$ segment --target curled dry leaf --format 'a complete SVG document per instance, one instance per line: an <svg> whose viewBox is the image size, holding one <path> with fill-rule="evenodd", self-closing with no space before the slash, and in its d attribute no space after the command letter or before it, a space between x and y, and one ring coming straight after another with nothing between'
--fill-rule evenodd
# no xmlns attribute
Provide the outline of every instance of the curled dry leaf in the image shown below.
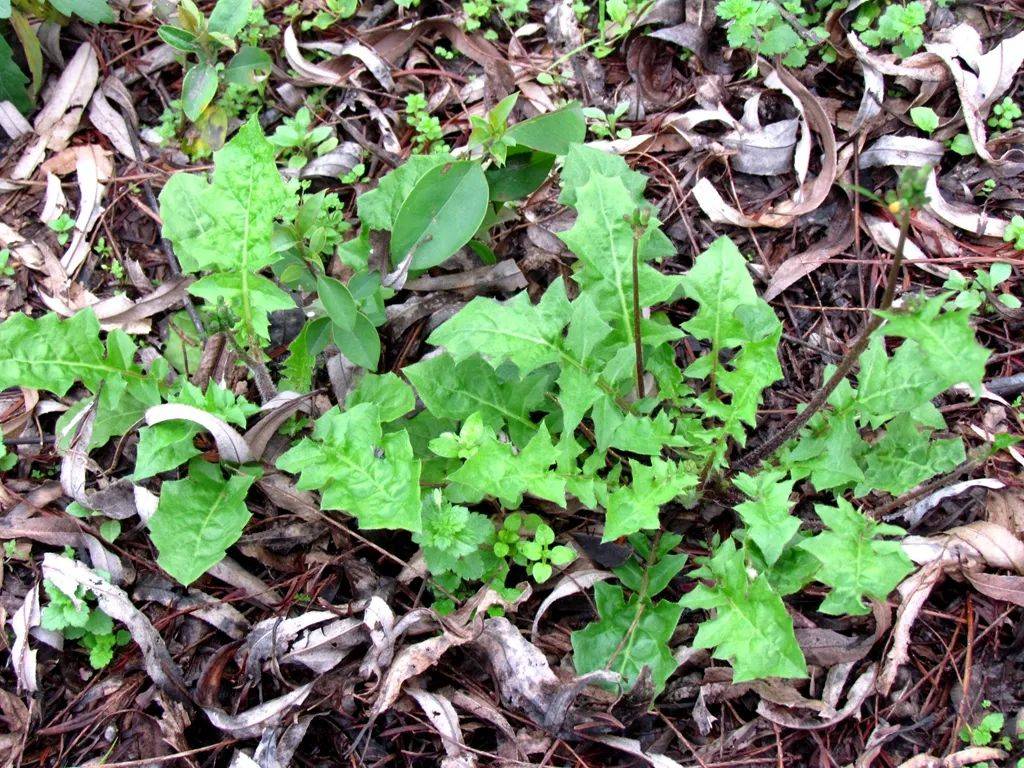
<svg viewBox="0 0 1024 768"><path fill-rule="evenodd" d="M149 408L145 414L145 420L148 426L172 420L182 420L191 421L201 426L209 432L215 441L221 459L233 463L245 463L252 460L252 454L245 438L226 422L218 417L194 406L182 404L166 403Z"/></svg>
<svg viewBox="0 0 1024 768"><path fill-rule="evenodd" d="M787 708L762 699L757 708L758 713L776 724L799 730L816 730L829 727L857 713L869 695L873 693L878 671L877 665L871 664L857 679L850 688L845 706L828 716L814 719L797 716Z"/></svg>
<svg viewBox="0 0 1024 768"><path fill-rule="evenodd" d="M961 768L992 760L1003 760L1007 754L1001 749L989 747L969 747L941 758L926 754L916 756L900 764L897 768Z"/></svg>
<svg viewBox="0 0 1024 768"><path fill-rule="evenodd" d="M778 296L789 287L804 277L810 274L831 259L846 251L854 242L854 229L852 216L846 212L831 222L825 240L814 245L802 253L787 258L772 275L764 292L764 300L770 301Z"/></svg>
<svg viewBox="0 0 1024 768"><path fill-rule="evenodd" d="M258 460L262 458L270 441L284 423L299 410L309 410L310 403L315 393L303 394L288 391L279 393L260 408L266 414L244 433L243 439L249 449L252 460Z"/></svg>
<svg viewBox="0 0 1024 768"><path fill-rule="evenodd" d="M515 626L504 617L485 619L483 630L472 645L483 652L488 658L503 701L508 705L527 714L539 725L552 734L562 730L572 706L581 691L588 685L600 682L608 683L618 681L618 675L610 672L595 672L564 683L555 676L542 652L526 640Z"/></svg>
<svg viewBox="0 0 1024 768"><path fill-rule="evenodd" d="M918 167L937 164L946 150L941 142L914 136L899 136L888 134L880 137L869 147L859 154L859 165L861 169L879 166L903 167L907 166Z"/></svg>
<svg viewBox="0 0 1024 768"><path fill-rule="evenodd" d="M40 625L41 612L39 597L39 586L37 583L29 590L20 608L15 612L10 621L14 639L10 649L12 666L18 682L18 690L33 693L38 690L37 675L36 651L29 646L28 640L30 631Z"/></svg>
<svg viewBox="0 0 1024 768"><path fill-rule="evenodd" d="M193 588L188 589L187 594L183 595L176 591L167 583L153 583L149 582L138 585L133 592L133 596L136 600L155 602L178 611L182 611L201 620L222 632L233 640L242 640L251 628L248 619L230 603L224 602Z"/></svg>
<svg viewBox="0 0 1024 768"><path fill-rule="evenodd" d="M985 566L1005 570L1012 570L1019 576L1024 574L1024 543L1004 527L988 521L977 521L968 525L955 527L944 533L928 537L906 536L901 545L909 558L922 567L897 587L901 600L893 630L891 645L879 676L878 690L884 694L891 689L899 669L909 658L910 632L922 607L935 586L949 573L962 574L968 577L983 574ZM980 582L993 593L994 597L1012 584L995 579L987 579L983 577Z"/></svg>
<svg viewBox="0 0 1024 768"><path fill-rule="evenodd" d="M49 93L48 100L34 120L33 129L38 136L27 147L11 173L11 178L15 180L29 179L43 159L47 150L60 151L66 147L72 135L78 127L84 106L89 102L98 82L99 68L97 56L90 42L84 42L63 70L60 77Z"/></svg>
<svg viewBox="0 0 1024 768"><path fill-rule="evenodd" d="M53 553L47 553L43 555L42 570L44 578L51 579L65 594L74 595L78 586L82 586L96 597L100 610L127 627L133 640L140 648L147 674L159 688L177 700L186 701L192 697L185 684L181 671L171 657L161 636L142 612L137 609L123 590L101 578L83 564Z"/></svg>
<svg viewBox="0 0 1024 768"><path fill-rule="evenodd" d="M700 178L693 188L693 194L701 208L713 221L747 227L766 226L776 228L788 226L795 218L818 208L828 194L838 172L838 157L834 131L830 120L821 103L809 90L784 68L770 71L764 82L766 86L783 91L796 105L801 115L802 135L795 149L795 167L801 183L791 198L762 213L750 216L727 203L707 178ZM821 173L805 182L812 130L818 135L823 154Z"/></svg>
<svg viewBox="0 0 1024 768"><path fill-rule="evenodd" d="M928 495L906 508L885 517L885 521L903 520L906 525L911 527L917 525L927 513L938 506L943 500L956 497L973 487L983 487L991 489L1000 489L1005 487L1004 483L998 480L986 478L981 478L959 482L940 489Z"/></svg>
<svg viewBox="0 0 1024 768"><path fill-rule="evenodd" d="M681 764L666 756L645 751L638 740L614 735L601 735L592 738L599 743L606 745L616 750L633 756L656 768L684 768Z"/></svg>
<svg viewBox="0 0 1024 768"><path fill-rule="evenodd" d="M406 692L420 707L439 734L447 757L441 761L442 768L473 768L476 764L476 757L466 747L458 717L450 700L441 694L431 693L420 688L410 687Z"/></svg>
<svg viewBox="0 0 1024 768"><path fill-rule="evenodd" d="M287 715L303 703L311 691L315 683L311 682L281 696L264 702L248 710L235 714L229 714L223 710L213 707L203 707L213 726L232 738L245 739L261 737L266 730L278 727Z"/></svg>
<svg viewBox="0 0 1024 768"><path fill-rule="evenodd" d="M557 601L573 594L586 591L596 583L613 577L612 572L596 569L586 569L564 574L541 604L538 609L531 627L531 638L536 639L538 629L541 618L550 607Z"/></svg>

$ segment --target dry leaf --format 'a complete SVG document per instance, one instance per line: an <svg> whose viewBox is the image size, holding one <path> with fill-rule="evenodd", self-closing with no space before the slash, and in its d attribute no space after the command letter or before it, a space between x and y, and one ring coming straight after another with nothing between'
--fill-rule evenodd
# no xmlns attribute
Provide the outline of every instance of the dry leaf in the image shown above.
<svg viewBox="0 0 1024 768"><path fill-rule="evenodd" d="M147 673L156 685L175 699L186 701L192 697L184 683L181 671L171 657L162 638L146 616L137 609L123 590L100 577L84 565L53 553L44 553L42 567L44 578L51 579L65 594L74 595L78 586L82 586L96 597L99 609L128 628L133 641L139 645Z"/></svg>

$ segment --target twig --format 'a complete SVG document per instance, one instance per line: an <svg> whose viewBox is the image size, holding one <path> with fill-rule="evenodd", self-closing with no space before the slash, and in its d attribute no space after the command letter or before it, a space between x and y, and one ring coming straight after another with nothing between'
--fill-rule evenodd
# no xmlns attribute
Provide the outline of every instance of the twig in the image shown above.
<svg viewBox="0 0 1024 768"><path fill-rule="evenodd" d="M757 467L787 441L795 436L826 403L831 394L852 369L866 348L872 335L883 324L883 318L877 313L872 315L849 352L841 361L828 381L817 391L804 410L784 427L773 434L760 445L739 458L734 465L736 469L744 471ZM891 307L901 267L910 224L910 207L905 207L901 214L899 237L889 271L884 293L878 308L883 312Z"/></svg>

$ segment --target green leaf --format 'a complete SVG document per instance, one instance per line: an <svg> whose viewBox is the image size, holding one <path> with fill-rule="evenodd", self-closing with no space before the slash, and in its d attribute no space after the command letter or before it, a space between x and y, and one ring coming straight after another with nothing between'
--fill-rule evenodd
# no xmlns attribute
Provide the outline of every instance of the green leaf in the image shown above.
<svg viewBox="0 0 1024 768"><path fill-rule="evenodd" d="M586 131L586 123L578 103L573 102L557 110L528 119L509 128L506 134L518 144L542 152L554 155L565 155L573 145L584 142Z"/></svg>
<svg viewBox="0 0 1024 768"><path fill-rule="evenodd" d="M913 569L913 565L903 551L899 543L875 538L886 535L902 535L903 531L895 526L877 523L863 515L844 499L836 498L837 506L815 505L815 512L828 529L798 545L816 557L822 563L815 579L833 588L820 607L821 612L832 615L863 615L869 613L869 608L864 602L865 597L884 601L888 595Z"/></svg>
<svg viewBox="0 0 1024 768"><path fill-rule="evenodd" d="M693 266L681 279L685 296L699 303L699 309L695 316L683 324L684 328L698 339L709 341L715 351L741 346L750 336L738 311L740 307L756 305L760 300L756 293L744 259L732 241L726 237L719 237L695 261Z"/></svg>
<svg viewBox="0 0 1024 768"><path fill-rule="evenodd" d="M669 647L669 642L678 624L682 609L678 604L668 601L649 602L633 595L627 603L622 587L601 582L594 586L594 596L599 618L583 629L572 633L573 661L577 673L584 674L609 668L623 677L623 687L628 689L636 682L645 667L649 668L655 695L664 689L666 681L678 666Z"/></svg>
<svg viewBox="0 0 1024 768"><path fill-rule="evenodd" d="M989 352L976 341L970 311L963 309L944 310L947 296L942 295L921 301L905 310L894 310L878 313L888 320L881 330L886 336L903 338L916 343L923 354L921 361L925 368L936 377L937 382L946 384L943 390L957 383L967 383L976 392L980 392Z"/></svg>
<svg viewBox="0 0 1024 768"><path fill-rule="evenodd" d="M636 208L643 204L643 195L647 180L643 174L630 169L622 157L596 148L578 144L571 147L566 157L561 174L561 190L559 202L573 207L577 206L576 192L587 182L592 175L604 177L617 177L629 192Z"/></svg>
<svg viewBox="0 0 1024 768"><path fill-rule="evenodd" d="M49 0L49 2L57 11L66 16L76 15L88 23L95 24L115 23L116 16L106 0Z"/></svg>
<svg viewBox="0 0 1024 768"><path fill-rule="evenodd" d="M806 664L795 636L791 619L781 599L772 589L764 573L752 578L747 570L743 550L737 548L732 539L727 539L720 544L713 556L691 575L696 578L713 580L713 587L700 583L679 602L681 606L690 609L714 610L715 616L701 624L693 641L694 647L714 649L713 657L729 661L734 668L733 683L768 677L801 678L807 675Z"/></svg>
<svg viewBox="0 0 1024 768"><path fill-rule="evenodd" d="M552 442L546 426L542 423L534 436L520 452L515 452L509 444L498 439L494 432L484 427L478 414L463 426L463 438L471 431L478 435L463 452L464 463L448 477L453 486L448 490L453 499L475 504L487 496L497 498L506 509L519 509L525 493L565 506L566 480L551 469L558 461L558 450Z"/></svg>
<svg viewBox="0 0 1024 768"><path fill-rule="evenodd" d="M494 525L488 517L442 500L435 495L427 495L423 499L422 531L413 535L414 542L421 545L428 569L435 575L453 573L464 579L479 579L484 575L485 563L482 549L490 545L494 536Z"/></svg>
<svg viewBox="0 0 1024 768"><path fill-rule="evenodd" d="M20 313L13 314L0 325L0 389L17 386L41 389L63 397L75 382L81 382L94 393L107 377L124 373L121 369L106 360L98 321L91 310L85 310L64 321L54 313L49 313L36 320Z"/></svg>
<svg viewBox="0 0 1024 768"><path fill-rule="evenodd" d="M214 565L222 560L228 548L237 541L250 517L245 501L248 490L255 478L249 475L233 475L226 479L218 465L196 459L190 463L187 478L163 483L157 510L148 523L152 540L159 550L158 564L182 585L188 586Z"/></svg>
<svg viewBox="0 0 1024 768"><path fill-rule="evenodd" d="M193 423L182 421L169 421L140 429L135 469L133 475L134 481L139 481L178 467L201 453L193 444L193 437L200 431Z"/></svg>
<svg viewBox="0 0 1024 768"><path fill-rule="evenodd" d="M29 79L15 62L13 58L13 52L10 46L4 38L0 35L0 101L10 101L21 113L26 113L31 109L32 105L27 89Z"/></svg>
<svg viewBox="0 0 1024 768"><path fill-rule="evenodd" d="M925 107L912 107L909 112L910 119L916 127L929 134L933 133L937 129L939 122L938 116L931 108Z"/></svg>
<svg viewBox="0 0 1024 768"><path fill-rule="evenodd" d="M570 307L562 280L555 280L537 305L532 304L525 291L502 303L485 297L476 297L453 317L436 329L427 340L432 344L445 347L457 363L480 353L495 368L507 361L512 362L524 375L544 365L561 361L566 355L561 346L562 331L569 319Z"/></svg>
<svg viewBox="0 0 1024 768"><path fill-rule="evenodd" d="M240 318L247 333L266 341L268 324L266 314L273 308L286 308L295 304L276 285L256 274L278 259L271 245L275 219L288 207L290 195L277 171L274 148L265 138L254 118L240 128L236 136L214 155L215 168L211 183L200 175L177 173L170 178L160 195L160 211L163 218L163 233L171 242L185 273L209 271L226 274L207 277L189 288L196 295L206 286L210 288L209 297L219 290L230 291L230 305Z"/></svg>
<svg viewBox="0 0 1024 768"><path fill-rule="evenodd" d="M382 375L368 374L363 377L346 399L346 408L350 409L361 403L374 404L378 409L382 423L386 423L396 420L413 410L416 404L412 389L394 373L389 372Z"/></svg>
<svg viewBox="0 0 1024 768"><path fill-rule="evenodd" d="M578 215L573 227L559 236L578 258L574 278L583 291L590 294L603 319L610 324L617 336L629 349L634 336L632 259L633 243L633 228L629 222L639 207L620 178L593 174L575 192ZM670 298L678 285L678 279L662 274L644 262L674 254L674 248L659 228L657 220L652 217L638 244L640 307L648 307Z"/></svg>
<svg viewBox="0 0 1024 768"><path fill-rule="evenodd" d="M635 460L630 460L631 482L611 492L606 505L607 513L602 541L606 542L644 530L655 530L660 528L659 515L660 507L682 494L696 487L698 479L696 475L687 473L676 463L652 457L650 467Z"/></svg>
<svg viewBox="0 0 1024 768"><path fill-rule="evenodd" d="M898 416L888 423L884 435L867 452L863 480L855 491L855 496L862 496L873 490L882 491L898 496L937 475L952 471L967 458L961 438L935 439L930 428L919 429L912 415L905 413Z"/></svg>
<svg viewBox="0 0 1024 768"><path fill-rule="evenodd" d="M375 405L363 403L343 412L334 407L318 419L311 437L303 439L277 460L277 468L299 475L298 488L302 490L321 490L321 508L345 511L355 517L362 529L384 528L417 531L421 528L419 483L420 461L414 458L408 434L404 431L382 434L380 413Z"/></svg>
<svg viewBox="0 0 1024 768"><path fill-rule="evenodd" d="M549 373L539 372L525 376L501 374L508 373L500 368L496 370L480 357L472 357L457 363L448 355L438 355L404 368L403 372L416 389L426 408L437 417L462 421L474 413L480 413L484 424L494 430L507 428L516 445L524 445L537 429L530 414L550 404L545 395L551 380Z"/></svg>
<svg viewBox="0 0 1024 768"><path fill-rule="evenodd" d="M734 486L747 496L749 500L736 505L735 510L748 530L749 535L763 555L767 565L772 566L779 558L800 527L800 520L790 514L792 506L790 498L795 480L786 478L783 472L766 470L753 477L745 474L739 474L733 481Z"/></svg>
<svg viewBox="0 0 1024 768"><path fill-rule="evenodd" d="M204 63L194 64L186 73L182 85L182 108L187 118L194 122L196 122L215 97L219 84L216 69L212 64Z"/></svg>
<svg viewBox="0 0 1024 768"><path fill-rule="evenodd" d="M247 45L241 47L237 53L230 59L224 69L223 75L226 83L244 86L252 86L268 76L273 65L273 60L269 53L259 48Z"/></svg>
<svg viewBox="0 0 1024 768"><path fill-rule="evenodd" d="M235 38L244 26L252 9L252 0L218 0L209 17L208 26L209 31L225 35L230 38Z"/></svg>
<svg viewBox="0 0 1024 768"><path fill-rule="evenodd" d="M399 212L406 199L425 174L433 169L443 166L454 161L451 155L440 153L425 155L412 155L404 163L381 178L376 188L359 195L356 202L358 215L364 227L374 230L392 230Z"/></svg>
<svg viewBox="0 0 1024 768"><path fill-rule="evenodd" d="M343 354L353 363L363 368L374 370L379 362L381 349L379 334L371 321L361 312L357 312L352 328L344 328L335 324L331 329L333 341Z"/></svg>
<svg viewBox="0 0 1024 768"><path fill-rule="evenodd" d="M492 167L486 170L485 174L489 189L489 193L491 201L507 202L526 198L542 185L550 173L555 161L555 155L541 152L513 148L508 152L505 164L501 167Z"/></svg>
<svg viewBox="0 0 1024 768"><path fill-rule="evenodd" d="M195 34L184 29L170 25L164 24L157 29L158 36L166 43L177 50L188 53L198 53L201 49Z"/></svg>
<svg viewBox="0 0 1024 768"><path fill-rule="evenodd" d="M335 325L344 329L350 329L355 325L357 311L355 302L348 288L342 282L324 275L317 277L317 293L326 311L328 316Z"/></svg>
<svg viewBox="0 0 1024 768"><path fill-rule="evenodd" d="M329 340L332 324L329 318L325 317L311 321L304 326L298 335L289 345L289 355L282 367L282 387L301 392L307 392L311 389L313 372L317 356L325 347Z"/></svg>
<svg viewBox="0 0 1024 768"><path fill-rule="evenodd" d="M390 253L394 266L400 263L414 251L410 269L421 270L438 265L453 255L470 240L479 228L487 210L488 190L487 181L479 164L471 161L460 161L433 168L425 173L408 195L397 214L392 233Z"/></svg>

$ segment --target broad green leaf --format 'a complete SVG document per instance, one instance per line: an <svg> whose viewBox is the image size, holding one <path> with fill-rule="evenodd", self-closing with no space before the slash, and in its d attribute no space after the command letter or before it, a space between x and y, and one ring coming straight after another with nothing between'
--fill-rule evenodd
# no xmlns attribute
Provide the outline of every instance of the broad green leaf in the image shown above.
<svg viewBox="0 0 1024 768"><path fill-rule="evenodd" d="M593 174L576 192L577 219L572 228L559 236L578 258L574 278L583 291L590 294L603 319L611 325L618 337L629 347L634 335L633 279L632 274L633 230L629 221L639 208L619 178ZM675 253L671 243L658 227L657 220L652 217L638 244L640 307L648 307L670 298L678 285L678 280L660 273L645 262Z"/></svg>
<svg viewBox="0 0 1024 768"><path fill-rule="evenodd" d="M898 542L882 540L877 536L901 536L904 531L894 526L877 523L859 512L846 500L837 497L837 506L815 505L815 512L826 526L826 530L801 543L800 547L815 556L822 564L815 578L832 588L818 610L831 615L863 615L869 613L869 608L864 602L865 597L884 601L890 592L914 569Z"/></svg>
<svg viewBox="0 0 1024 768"><path fill-rule="evenodd" d="M961 438L935 439L931 429L918 427L910 414L901 414L887 424L884 435L865 454L864 478L855 491L855 496L862 496L873 490L882 491L898 496L935 476L951 471L967 458Z"/></svg>
<svg viewBox="0 0 1024 768"><path fill-rule="evenodd" d="M881 330L886 336L903 338L915 342L924 354L922 360L923 365L942 383L948 382L947 387L960 383L967 383L976 392L980 392L989 352L977 342L971 323L971 313L964 309L944 310L947 296L941 295L922 301L906 310L895 310L879 313L888 320Z"/></svg>
<svg viewBox="0 0 1024 768"><path fill-rule="evenodd" d="M287 207L291 197L277 170L274 147L268 142L255 119L242 126L234 138L214 155L215 168L211 182L198 175L179 173L169 179L160 196L160 209L164 224L163 233L171 242L185 272L215 272L190 287L190 293L214 300L220 290L226 292L231 307L238 314L246 331L266 341L269 311L295 306L290 298L273 283L256 274L277 259L271 243L276 219Z"/></svg>
<svg viewBox="0 0 1024 768"><path fill-rule="evenodd" d="M242 30L252 9L252 0L218 0L209 17L208 24L209 31L221 34L233 39Z"/></svg>
<svg viewBox="0 0 1024 768"><path fill-rule="evenodd" d="M535 435L520 452L515 452L511 445L498 439L494 432L484 427L478 416L474 422L467 422L463 435L474 423L479 425L480 434L474 447L464 450L464 463L448 477L453 485L448 494L455 500L476 503L488 496L498 499L506 509L519 509L525 493L565 506L566 480L551 469L560 457L545 425L541 424Z"/></svg>
<svg viewBox="0 0 1024 768"><path fill-rule="evenodd" d="M637 680L645 666L649 669L655 693L659 693L664 689L666 681L678 666L669 647L669 642L678 624L682 609L677 603L663 600L652 603L633 595L627 603L622 587L601 582L594 586L594 596L599 618L583 629L572 633L573 663L579 675L608 668L617 672L623 677L623 687L629 689Z"/></svg>
<svg viewBox="0 0 1024 768"><path fill-rule="evenodd" d="M164 24L157 29L158 36L166 43L177 50L188 53L198 53L201 49L196 35L189 31L175 26Z"/></svg>
<svg viewBox="0 0 1024 768"><path fill-rule="evenodd" d="M225 479L219 466L196 458L190 463L187 477L183 480L163 482L158 507L148 524L152 540L159 550L158 564L182 585L189 585L224 557L227 549L237 541L250 517L244 500L255 477L238 473Z"/></svg>
<svg viewBox="0 0 1024 768"><path fill-rule="evenodd" d="M575 207L577 206L577 190L583 186L592 175L604 177L617 177L629 192L635 207L640 207L644 202L643 194L647 179L643 174L630 169L621 156L582 144L578 144L571 147L566 157L561 174L561 190L559 202Z"/></svg>
<svg viewBox="0 0 1024 768"><path fill-rule="evenodd" d="M570 307L562 280L555 280L537 305L531 303L527 294L523 291L504 303L482 297L474 298L470 303L432 333L428 340L432 345L445 347L457 362L479 354L495 367L506 361L514 363L524 375L542 366L564 360L567 356L562 347L562 332L569 318ZM582 367L582 363L575 361L576 367Z"/></svg>
<svg viewBox="0 0 1024 768"><path fill-rule="evenodd" d="M679 602L683 608L713 610L715 615L701 624L693 641L694 647L712 649L714 658L726 660L734 667L733 682L772 677L799 678L807 676L806 664L794 633L792 621L781 599L772 589L764 573L752 578L747 570L743 550L737 548L732 538L720 544L713 556L691 575L695 578L713 580L713 587L700 583Z"/></svg>
<svg viewBox="0 0 1024 768"><path fill-rule="evenodd" d="M336 326L346 329L351 329L355 323L357 310L355 302L348 288L341 282L328 276L322 275L317 278L317 294L326 311L328 316Z"/></svg>
<svg viewBox="0 0 1024 768"><path fill-rule="evenodd" d="M376 188L360 194L356 201L358 216L364 227L373 230L392 230L402 205L423 176L429 171L455 161L451 155L440 153L425 155L412 155L404 163L381 178Z"/></svg>
<svg viewBox="0 0 1024 768"><path fill-rule="evenodd" d="M514 147L507 155L505 166L493 167L485 171L491 201L507 202L526 198L542 185L547 178L555 162L555 155L542 152L518 150Z"/></svg>
<svg viewBox="0 0 1024 768"><path fill-rule="evenodd" d="M273 60L269 53L259 48L247 45L241 47L237 53L230 59L224 69L223 75L226 83L247 86L251 86L266 78L273 65Z"/></svg>
<svg viewBox="0 0 1024 768"><path fill-rule="evenodd" d="M185 421L169 421L140 429L136 462L133 477L136 482L173 469L185 463L202 452L193 445L193 438L200 431L196 425Z"/></svg>
<svg viewBox="0 0 1024 768"><path fill-rule="evenodd" d="M653 457L649 466L630 459L631 483L616 489L609 494L606 506L607 513L602 540L606 542L644 530L656 530L660 528L659 514L660 507L682 494L696 487L698 479L696 475L688 474L678 464Z"/></svg>
<svg viewBox="0 0 1024 768"><path fill-rule="evenodd" d="M81 382L94 393L105 379L125 374L124 370L107 361L103 344L99 338L100 327L92 310L84 310L65 320L50 312L36 320L20 313L13 314L0 325L0 389L16 386L40 389L63 397L75 382Z"/></svg>
<svg viewBox="0 0 1024 768"><path fill-rule="evenodd" d="M681 279L685 296L699 303L699 311L682 326L696 338L710 342L714 351L738 347L748 340L749 334L741 316L737 311L740 307L756 305L760 300L756 293L744 259L732 241L726 237L719 237L695 261L693 266Z"/></svg>
<svg viewBox="0 0 1024 768"><path fill-rule="evenodd" d="M508 129L506 135L514 140L519 145L553 155L565 155L573 145L583 142L586 132L586 123L578 103L570 103L564 107L549 113L539 115L517 124Z"/></svg>
<svg viewBox="0 0 1024 768"><path fill-rule="evenodd" d="M10 101L21 113L26 113L30 110L32 105L27 88L29 79L15 62L13 58L13 52L10 46L4 38L0 35L0 101Z"/></svg>
<svg viewBox="0 0 1024 768"><path fill-rule="evenodd" d="M350 409L361 403L368 403L377 406L382 423L391 422L414 410L416 404L412 388L393 373L389 372L382 375L366 374L346 399L346 408Z"/></svg>
<svg viewBox="0 0 1024 768"><path fill-rule="evenodd" d="M800 527L800 521L790 513L792 506L790 498L795 480L786 478L783 472L765 470L755 476L740 474L733 479L733 485L749 499L735 506L735 510L743 522L750 536L764 557L767 565L772 566L779 558Z"/></svg>
<svg viewBox="0 0 1024 768"><path fill-rule="evenodd" d="M379 362L381 349L379 335L373 324L362 312L357 312L351 328L344 328L335 324L331 329L332 338L335 344L346 357L353 363L363 368L375 370Z"/></svg>
<svg viewBox="0 0 1024 768"><path fill-rule="evenodd" d="M438 265L453 255L472 238L481 225L487 210L488 190L487 181L479 164L471 161L458 161L431 169L422 176L403 203L395 219L390 248L392 263L397 265L414 252L410 269L421 270Z"/></svg>
<svg viewBox="0 0 1024 768"><path fill-rule="evenodd" d="M550 375L540 371L521 378L518 374L502 376L503 369L494 369L480 357L472 357L457 363L449 355L438 355L404 368L403 372L416 389L426 408L437 417L462 421L474 413L480 413L485 425L495 430L507 428L516 445L523 445L536 432L536 426L530 417L531 413L551 405L544 395L550 383Z"/></svg>
<svg viewBox="0 0 1024 768"><path fill-rule="evenodd" d="M212 64L204 63L196 63L186 72L182 85L182 107L185 114L191 121L196 122L204 111L214 99L219 85L216 69Z"/></svg>
<svg viewBox="0 0 1024 768"><path fill-rule="evenodd" d="M382 434L380 414L376 406L364 402L343 412L334 407L316 421L312 437L303 439L278 459L277 468L299 475L298 488L302 490L320 490L322 509L342 510L355 517L363 530L381 528L419 531L421 518L419 485L420 461L414 457L408 434L404 431Z"/></svg>
<svg viewBox="0 0 1024 768"><path fill-rule="evenodd" d="M116 15L105 0L49 0L50 5L59 12L66 16L76 15L88 23L95 24L115 23Z"/></svg>

